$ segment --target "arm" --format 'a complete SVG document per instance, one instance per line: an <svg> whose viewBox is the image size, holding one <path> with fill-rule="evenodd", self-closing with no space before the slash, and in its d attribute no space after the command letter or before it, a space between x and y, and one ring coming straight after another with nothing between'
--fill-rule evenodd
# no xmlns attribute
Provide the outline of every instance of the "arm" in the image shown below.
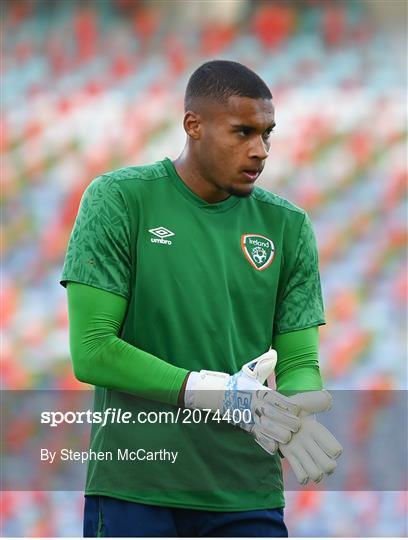
<svg viewBox="0 0 408 540"><path fill-rule="evenodd" d="M279 416L280 424L272 424L266 429L252 424L239 423L241 428L252 433L258 443L268 451L273 452L277 446L276 440L289 440L290 432L299 429L300 422L296 415L299 410L297 406L287 402L276 391L270 398L268 389L262 386L263 381L275 366L275 353L267 353L255 362L251 362L252 368L247 371L241 371L233 376L211 372L192 373L192 378L196 380L191 389L188 370L176 367L154 356L131 345L118 337L127 307L127 300L120 296L89 286L69 281L67 286L70 329L70 347L75 375L79 380L98 386L105 387L136 394L141 397L175 405L184 403L184 394L187 387L187 406L194 408L207 408L225 413L228 408L235 409L239 408L237 399L231 398L243 388L245 397L250 397L247 407L253 410L255 423L255 409L262 405L266 413L270 410L275 420Z"/></svg>
<svg viewBox="0 0 408 540"><path fill-rule="evenodd" d="M315 420L314 413L328 410L331 406L332 399L328 392L324 391L318 364L318 327L314 327L303 330L296 331L276 336L274 345L279 353L279 361L277 365L276 374L277 387L282 394L291 396L290 400L301 408L300 414L302 421L301 427L288 444L279 444L280 455L287 458L299 482L304 485L311 479L318 483L322 478L324 474L331 474L336 467L336 458L340 455L342 450L339 444L329 431Z"/></svg>
<svg viewBox="0 0 408 540"><path fill-rule="evenodd" d="M70 348L75 376L80 380L91 384L136 394L141 397L177 405L180 391L188 374L187 370L172 365L154 356L131 345L118 337L119 332L126 312L127 300L121 296L93 287L73 282L68 282L67 289L70 332Z"/></svg>
<svg viewBox="0 0 408 540"><path fill-rule="evenodd" d="M274 339L274 348L277 352L278 356L278 360L275 372L277 390L284 395L290 395L306 391L321 390L323 386L318 363L319 335L318 326L277 335Z"/></svg>
<svg viewBox="0 0 408 540"><path fill-rule="evenodd" d="M318 253L316 241L310 220L306 214L300 230L295 250L289 244L287 258L290 262L291 253L296 254L280 289L274 328L274 346L281 351L282 356L277 367L277 387L284 394L290 395L287 399L300 407L301 426L288 443L279 443L279 450L282 456L286 457L300 483L304 484L311 480L319 482L325 474L331 474L336 466L336 458L341 454L342 448L331 433L315 419L314 414L330 409L332 402L330 394L322 388L318 364L318 326L324 323L324 314L318 266Z"/></svg>

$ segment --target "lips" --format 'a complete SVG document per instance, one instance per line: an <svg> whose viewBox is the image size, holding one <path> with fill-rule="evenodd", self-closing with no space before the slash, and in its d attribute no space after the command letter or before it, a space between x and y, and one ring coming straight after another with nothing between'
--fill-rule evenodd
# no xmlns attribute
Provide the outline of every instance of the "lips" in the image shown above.
<svg viewBox="0 0 408 540"><path fill-rule="evenodd" d="M260 170L258 169L247 169L243 171L243 174L251 181L255 181L258 176L259 176L260 172Z"/></svg>

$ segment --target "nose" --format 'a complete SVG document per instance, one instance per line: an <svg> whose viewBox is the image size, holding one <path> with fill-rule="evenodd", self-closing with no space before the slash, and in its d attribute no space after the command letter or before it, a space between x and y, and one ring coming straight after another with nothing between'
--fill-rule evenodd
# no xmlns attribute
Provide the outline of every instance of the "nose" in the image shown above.
<svg viewBox="0 0 408 540"><path fill-rule="evenodd" d="M264 160L268 157L269 149L269 144L265 142L265 141L262 136L260 136L253 139L253 142L250 148L249 157L254 158L256 158L260 160Z"/></svg>

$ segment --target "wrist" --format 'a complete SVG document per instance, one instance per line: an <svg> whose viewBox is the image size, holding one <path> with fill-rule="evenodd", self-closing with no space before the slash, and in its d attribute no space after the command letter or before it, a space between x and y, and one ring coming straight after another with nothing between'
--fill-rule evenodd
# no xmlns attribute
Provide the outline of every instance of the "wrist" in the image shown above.
<svg viewBox="0 0 408 540"><path fill-rule="evenodd" d="M186 407L191 408L218 410L221 408L227 384L227 380L231 377L228 374L220 372L202 370L199 372L191 372L186 385L184 396L184 402Z"/></svg>
<svg viewBox="0 0 408 540"><path fill-rule="evenodd" d="M186 407L185 400L185 391L192 372L188 372L183 382L178 395L177 405L180 407Z"/></svg>

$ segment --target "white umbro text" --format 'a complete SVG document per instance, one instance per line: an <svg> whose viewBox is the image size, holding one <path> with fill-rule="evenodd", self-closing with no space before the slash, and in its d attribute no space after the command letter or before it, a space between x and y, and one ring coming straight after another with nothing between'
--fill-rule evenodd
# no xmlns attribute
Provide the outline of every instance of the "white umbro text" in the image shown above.
<svg viewBox="0 0 408 540"><path fill-rule="evenodd" d="M157 243L171 245L173 241L165 239L176 234L164 227L156 227L158 228L149 229L149 232L157 237L158 238L152 238L150 239L152 243Z"/></svg>

